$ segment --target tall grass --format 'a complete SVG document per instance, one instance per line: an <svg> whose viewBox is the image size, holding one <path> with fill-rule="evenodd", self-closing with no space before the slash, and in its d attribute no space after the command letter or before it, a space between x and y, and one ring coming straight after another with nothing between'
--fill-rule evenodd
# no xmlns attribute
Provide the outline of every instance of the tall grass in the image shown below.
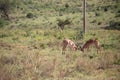
<svg viewBox="0 0 120 80"><path fill-rule="evenodd" d="M87 32L83 39L82 30L82 1L76 0L70 0L69 2L66 0L59 1L55 0L23 0L21 1L22 5L18 7L18 11L11 14L11 20L9 23L9 25L2 22L3 27L0 28L0 80L58 80L97 80L95 79L102 80L119 80L119 73L120 57L119 53L120 45L119 46L120 38L120 34L119 30L108 30L104 28L110 25L109 22L113 21L119 21L118 19L119 15L117 16L112 10L116 9L114 1L113 3L108 1L94 0L87 1L87 16L86 14L87 22ZM85 42L91 38L98 38L100 45L102 49L98 54L94 46L91 46L89 51L85 50L84 54L79 50L70 52L68 48L64 55L62 55L62 47L61 43L64 38L68 38L72 40L76 43L79 43L81 47ZM64 26L64 30L59 29L58 23L58 19L63 21L67 19L71 21L71 24ZM118 7L116 12L120 13L119 12ZM107 6L109 7L106 11ZM113 27L117 25L111 26Z"/></svg>

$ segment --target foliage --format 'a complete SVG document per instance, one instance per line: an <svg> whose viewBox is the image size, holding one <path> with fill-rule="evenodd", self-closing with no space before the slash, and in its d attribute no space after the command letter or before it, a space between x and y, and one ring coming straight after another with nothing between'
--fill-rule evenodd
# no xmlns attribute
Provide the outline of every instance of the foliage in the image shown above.
<svg viewBox="0 0 120 80"><path fill-rule="evenodd" d="M58 20L58 26L63 30L64 30L64 26L67 25L71 24L71 23L70 19L62 20L58 19L57 22Z"/></svg>
<svg viewBox="0 0 120 80"><path fill-rule="evenodd" d="M5 80L81 80L116 80L120 80L119 74L120 70L119 68L120 62L120 56L119 52L120 46L120 31L116 30L105 30L106 25L110 25L116 22L119 22L119 14L120 12L119 7L116 7L114 1L120 1L118 0L87 0L87 15L86 13L87 21L87 31L83 39L82 26L82 22L83 18L82 13L82 1L78 0L25 0L21 0L22 6L18 7L18 10L15 10L11 13L12 19L8 25L4 25L0 30L0 79ZM84 54L80 50L74 51L70 51L68 47L66 50L65 55L62 55L62 39L68 38L74 41L78 46L82 46L88 39L93 38L98 38L101 48L97 55L96 47L95 49L94 46L90 46L89 50L85 50ZM59 25L65 24L65 29L61 31L57 27L59 22ZM27 14L30 14L30 19L26 18ZM103 9L107 7L107 11ZM37 19L33 17L37 15ZM2 24L4 23L2 19ZM117 12L117 17L116 15ZM113 27L115 26L110 26Z"/></svg>
<svg viewBox="0 0 120 80"><path fill-rule="evenodd" d="M35 16L31 13L29 13L25 16L28 18L33 18Z"/></svg>
<svg viewBox="0 0 120 80"><path fill-rule="evenodd" d="M120 30L120 22L118 22L110 21L109 24L111 24L104 29L113 29Z"/></svg>
<svg viewBox="0 0 120 80"><path fill-rule="evenodd" d="M67 4L66 2L65 7L68 8L69 6L68 2Z"/></svg>
<svg viewBox="0 0 120 80"><path fill-rule="evenodd" d="M76 39L78 39L76 40L83 39L83 31L80 31L76 33Z"/></svg>
<svg viewBox="0 0 120 80"><path fill-rule="evenodd" d="M111 49L115 48L115 45L113 44L102 44L101 46L105 49Z"/></svg>
<svg viewBox="0 0 120 80"><path fill-rule="evenodd" d="M0 28L5 26L8 22L5 20L1 18L0 19Z"/></svg>
<svg viewBox="0 0 120 80"><path fill-rule="evenodd" d="M120 65L120 59L119 59L115 61L114 64Z"/></svg>
<svg viewBox="0 0 120 80"><path fill-rule="evenodd" d="M0 0L0 12L2 13L2 17L3 15L5 19L9 19L9 13L14 7L15 9L15 7L19 1L13 0Z"/></svg>

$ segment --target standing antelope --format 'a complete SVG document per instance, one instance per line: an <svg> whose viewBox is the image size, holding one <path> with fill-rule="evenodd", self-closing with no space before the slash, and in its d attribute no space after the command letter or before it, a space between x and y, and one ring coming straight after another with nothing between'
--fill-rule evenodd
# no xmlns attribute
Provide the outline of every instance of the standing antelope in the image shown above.
<svg viewBox="0 0 120 80"><path fill-rule="evenodd" d="M72 40L68 39L64 39L62 43L63 48L62 49L62 54L66 53L64 52L68 46L70 49L71 50L77 50L77 46L76 45Z"/></svg>
<svg viewBox="0 0 120 80"><path fill-rule="evenodd" d="M98 49L100 49L99 41L96 39L98 38L94 39L90 39L85 43L81 49L81 51L85 52L84 51L85 49L89 49L90 45L94 44L97 49L97 53L98 53Z"/></svg>

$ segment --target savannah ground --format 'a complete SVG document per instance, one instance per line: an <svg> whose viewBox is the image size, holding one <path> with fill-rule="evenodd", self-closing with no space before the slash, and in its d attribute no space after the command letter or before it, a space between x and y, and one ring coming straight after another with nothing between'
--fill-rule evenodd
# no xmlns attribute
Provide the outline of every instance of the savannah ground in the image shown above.
<svg viewBox="0 0 120 80"><path fill-rule="evenodd" d="M120 80L120 23L120 6L118 2L116 3L117 0L87 0L87 12L86 16L87 20L87 31L83 39L82 34L82 0L26 0L21 0L20 5L15 10L11 12L10 17L10 21L6 21L0 18L0 80ZM83 54L80 50L76 51L69 51L69 48L63 56L62 53L62 48L61 43L64 38L68 38L81 45L78 46L82 46L88 39L93 38L97 38L100 42L102 49L97 53L96 49L92 45L89 51L86 50ZM63 21L68 20L70 21L70 24L65 26L64 30L61 30L58 25L59 20Z"/></svg>

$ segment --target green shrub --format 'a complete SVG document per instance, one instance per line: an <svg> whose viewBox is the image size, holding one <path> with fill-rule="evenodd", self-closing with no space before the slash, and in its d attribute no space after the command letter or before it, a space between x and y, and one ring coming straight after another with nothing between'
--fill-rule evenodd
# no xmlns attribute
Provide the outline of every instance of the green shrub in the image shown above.
<svg viewBox="0 0 120 80"><path fill-rule="evenodd" d="M33 13L29 13L25 16L28 18L33 18L34 17Z"/></svg>
<svg viewBox="0 0 120 80"><path fill-rule="evenodd" d="M111 49L117 47L113 44L102 44L101 46L105 49Z"/></svg>
<svg viewBox="0 0 120 80"><path fill-rule="evenodd" d="M107 27L105 28L108 29L115 29L120 30L120 22L110 21L109 24L111 24Z"/></svg>
<svg viewBox="0 0 120 80"><path fill-rule="evenodd" d="M9 19L9 13L18 6L19 2L20 4L19 0L15 1L17 0L0 0L0 12L4 17L2 18L10 20Z"/></svg>
<svg viewBox="0 0 120 80"><path fill-rule="evenodd" d="M46 44L42 43L40 44L40 48L44 49L48 46Z"/></svg>
<svg viewBox="0 0 120 80"><path fill-rule="evenodd" d="M98 25L101 25L102 23L103 22L98 22Z"/></svg>
<svg viewBox="0 0 120 80"><path fill-rule="evenodd" d="M0 28L6 25L7 23L7 21L3 19L0 18Z"/></svg>
<svg viewBox="0 0 120 80"><path fill-rule="evenodd" d="M63 12L67 9L64 8L60 8L59 11Z"/></svg>
<svg viewBox="0 0 120 80"><path fill-rule="evenodd" d="M64 26L67 25L71 24L73 22L69 20L71 19L62 20L60 19L56 20L59 22L57 23L59 27L63 30L64 30Z"/></svg>
<svg viewBox="0 0 120 80"><path fill-rule="evenodd" d="M68 2L67 4L66 2L65 7L68 8L69 6Z"/></svg>
<svg viewBox="0 0 120 80"><path fill-rule="evenodd" d="M90 60L91 59L95 57L93 55L89 55Z"/></svg>
<svg viewBox="0 0 120 80"><path fill-rule="evenodd" d="M118 10L117 13L120 13L120 10Z"/></svg>
<svg viewBox="0 0 120 80"><path fill-rule="evenodd" d="M91 23L96 23L97 21L98 20L95 20L91 21Z"/></svg>
<svg viewBox="0 0 120 80"><path fill-rule="evenodd" d="M50 32L46 31L48 32L44 32L44 36L49 36L50 34Z"/></svg>
<svg viewBox="0 0 120 80"><path fill-rule="evenodd" d="M114 64L116 64L120 65L120 59L119 59L115 61Z"/></svg>
<svg viewBox="0 0 120 80"><path fill-rule="evenodd" d="M108 8L106 6L104 9L104 12L108 11Z"/></svg>
<svg viewBox="0 0 120 80"><path fill-rule="evenodd" d="M76 33L76 38L77 40L82 39L83 39L84 35L83 37L83 31L80 31Z"/></svg>
<svg viewBox="0 0 120 80"><path fill-rule="evenodd" d="M95 16L100 16L100 13L99 12L95 12Z"/></svg>
<svg viewBox="0 0 120 80"><path fill-rule="evenodd" d="M65 36L61 34L57 36L57 39L61 39Z"/></svg>
<svg viewBox="0 0 120 80"><path fill-rule="evenodd" d="M120 13L116 14L115 18L116 17L120 17Z"/></svg>

